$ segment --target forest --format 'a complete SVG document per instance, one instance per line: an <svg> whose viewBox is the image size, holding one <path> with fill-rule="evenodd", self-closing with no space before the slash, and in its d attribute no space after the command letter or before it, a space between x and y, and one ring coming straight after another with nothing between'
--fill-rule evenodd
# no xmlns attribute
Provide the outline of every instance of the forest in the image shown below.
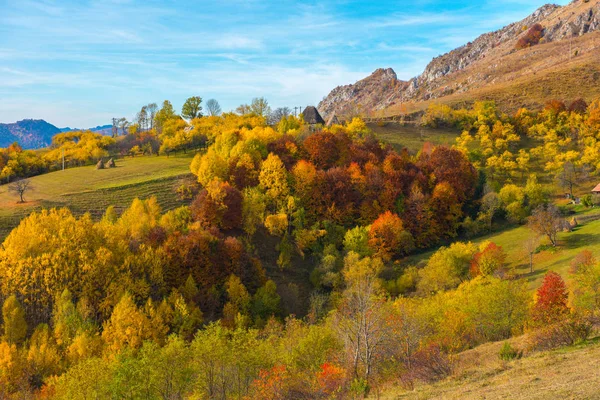
<svg viewBox="0 0 600 400"><path fill-rule="evenodd" d="M330 126L312 125L286 112L274 119L262 98L233 112L204 116L198 100L177 115L168 101L149 118L148 114L122 134L108 137L86 131L57 134L50 149L26 152L16 144L0 151L1 178L27 177L59 168L64 154L75 167L116 154L195 152L189 168L198 182L179 187L173 195L186 199L187 205L164 213L154 198L136 199L122 214L109 207L100 219L75 215L67 208L31 212L6 238L0 250L0 299L2 303L2 335L0 343L0 398L90 399L95 398L160 399L332 399L374 397L391 385L409 389L451 376L456 354L481 344L526 335L528 345L519 349L506 342L499 356L510 361L526 353L582 342L595 332L600 311L600 265L590 250L582 250L569 264L569 277L549 270L532 292L522 272L508 266L505 248L487 239L475 245L474 239L507 227L528 226L528 255L561 247L558 234L576 227L568 206L556 200L566 195L588 210L600 201L591 193L578 198L581 184L592 182L600 167L600 102L549 100L542 111L522 109L513 115L504 114L492 101L481 101L460 109L433 103L423 115L422 124L434 128L448 127L458 131L454 146L436 146L428 142L416 153L381 142L358 116ZM413 263L411 257L428 251L432 254L425 262Z"/></svg>

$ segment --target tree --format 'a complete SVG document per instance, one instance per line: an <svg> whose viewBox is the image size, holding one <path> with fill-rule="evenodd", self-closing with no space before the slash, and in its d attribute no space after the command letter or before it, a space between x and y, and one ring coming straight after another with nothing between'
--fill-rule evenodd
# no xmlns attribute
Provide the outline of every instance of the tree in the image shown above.
<svg viewBox="0 0 600 400"><path fill-rule="evenodd" d="M524 243L523 245L526 252L529 256L530 260L530 271L532 274L533 270L533 256L537 250L537 249L539 245L539 236L535 235L531 235Z"/></svg>
<svg viewBox="0 0 600 400"><path fill-rule="evenodd" d="M568 294L565 282L559 274L553 271L549 271L545 276L541 285L536 292L536 297L532 312L534 322L542 324L549 324L557 322L568 314Z"/></svg>
<svg viewBox="0 0 600 400"><path fill-rule="evenodd" d="M27 179L20 179L8 185L8 191L15 193L19 195L20 199L19 203L25 203L24 196L24 195L27 191L32 190L34 189L32 185L31 186L31 181Z"/></svg>
<svg viewBox="0 0 600 400"><path fill-rule="evenodd" d="M259 97L261 98L254 98L251 103L250 106L250 110L253 114L264 117L268 117L271 113L271 109L269 105L267 100L263 97Z"/></svg>
<svg viewBox="0 0 600 400"><path fill-rule="evenodd" d="M111 351L117 353L122 351L127 348L140 348L144 341L151 337L151 329L149 321L147 317L135 304L130 294L126 293L115 307L109 320L105 322L102 336Z"/></svg>
<svg viewBox="0 0 600 400"><path fill-rule="evenodd" d="M411 251L414 247L414 241L411 234L404 229L402 221L397 214L393 214L388 210L377 218L373 223L369 231L369 246L374 250L376 255L386 260L390 260L395 255L404 255Z"/></svg>
<svg viewBox="0 0 600 400"><path fill-rule="evenodd" d="M546 206L542 205L535 209L529 219L528 226L529 224L530 229L540 235L546 236L554 247L557 245L557 236L562 228L562 220L558 208L552 204Z"/></svg>
<svg viewBox="0 0 600 400"><path fill-rule="evenodd" d="M222 111L221 107L217 100L215 99L209 99L206 103L206 110L208 115L211 116L217 116L221 115Z"/></svg>
<svg viewBox="0 0 600 400"><path fill-rule="evenodd" d="M4 325L4 339L10 344L20 344L26 336L28 327L25 318L25 313L21 305L14 294L12 295L5 300L2 309L2 313Z"/></svg>
<svg viewBox="0 0 600 400"><path fill-rule="evenodd" d="M289 189L287 171L281 159L276 155L270 153L267 158L262 164L259 176L259 181L261 186L266 192L267 196L276 202L282 199L289 194Z"/></svg>
<svg viewBox="0 0 600 400"><path fill-rule="evenodd" d="M577 183L586 178L586 169L575 165L572 161L568 161L564 163L562 168L559 172L556 177L561 187L562 188L569 191L570 197L574 198L573 192L573 188Z"/></svg>
<svg viewBox="0 0 600 400"><path fill-rule="evenodd" d="M502 272L507 256L501 247L490 241L489 243L482 245L479 252L474 255L471 265L471 274L474 276L481 275L486 276L493 275L499 272Z"/></svg>
<svg viewBox="0 0 600 400"><path fill-rule="evenodd" d="M291 115L291 111L292 110L287 107L279 107L281 108L276 108L269 116L269 122L271 125L275 125L279 123L282 119L286 118Z"/></svg>
<svg viewBox="0 0 600 400"><path fill-rule="evenodd" d="M419 271L420 279L417 286L420 292L427 294L453 288L469 278L469 270L471 261L477 250L476 246L471 243L456 242L448 247L442 247L432 255L427 264L424 268Z"/></svg>
<svg viewBox="0 0 600 400"><path fill-rule="evenodd" d="M194 119L202 116L202 109L201 105L202 99L198 96L194 96L187 99L182 107L182 111L181 116L189 120L193 120Z"/></svg>
<svg viewBox="0 0 600 400"><path fill-rule="evenodd" d="M158 110L158 107L156 103L151 103L146 106L146 108L148 115L148 119L149 125L150 123L149 129L154 129L155 125L155 118L157 114Z"/></svg>
<svg viewBox="0 0 600 400"><path fill-rule="evenodd" d="M377 371L377 363L384 358L386 344L392 337L387 320L389 314L387 304L383 301L380 293L381 289L378 276L384 266L380 259L362 258L356 253L351 252L345 257L343 274L347 287L344 292L340 307L336 315L336 325L344 342L348 358L349 367L354 377L368 382Z"/></svg>
<svg viewBox="0 0 600 400"><path fill-rule="evenodd" d="M127 129L130 123L128 122L126 118L122 117L123 118L118 119L117 124L120 129L121 129L122 135L126 135L127 133Z"/></svg>

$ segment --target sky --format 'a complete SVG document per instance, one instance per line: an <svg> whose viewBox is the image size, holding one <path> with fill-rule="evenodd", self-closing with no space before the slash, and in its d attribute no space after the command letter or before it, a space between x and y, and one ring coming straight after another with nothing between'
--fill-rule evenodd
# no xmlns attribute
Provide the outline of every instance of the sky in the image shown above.
<svg viewBox="0 0 600 400"><path fill-rule="evenodd" d="M26 118L43 119L59 127L87 128L110 123L112 117L132 118L142 105L169 99L178 110L187 97L199 95L204 99L216 98L226 112L256 97L265 97L273 108L315 105L336 86L353 83L379 68L393 68L401 80L419 75L431 59L475 39L479 35L524 18L542 5L544 0L442 0L380 1L324 0L316 2L236 0L196 1L162 0L0 0L0 122L12 122Z"/></svg>

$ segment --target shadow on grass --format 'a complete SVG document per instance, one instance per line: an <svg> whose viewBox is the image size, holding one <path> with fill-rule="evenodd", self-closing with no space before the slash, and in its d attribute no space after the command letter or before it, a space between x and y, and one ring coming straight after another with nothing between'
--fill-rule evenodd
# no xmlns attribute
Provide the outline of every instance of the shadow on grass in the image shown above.
<svg viewBox="0 0 600 400"><path fill-rule="evenodd" d="M600 242L600 233L577 233L577 231L573 231L564 239L562 244L565 249L572 249L581 248L593 244Z"/></svg>

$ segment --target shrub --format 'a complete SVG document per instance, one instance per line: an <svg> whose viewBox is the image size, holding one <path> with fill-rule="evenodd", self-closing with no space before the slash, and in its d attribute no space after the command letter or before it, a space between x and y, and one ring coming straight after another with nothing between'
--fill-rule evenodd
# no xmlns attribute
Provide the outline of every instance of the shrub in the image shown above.
<svg viewBox="0 0 600 400"><path fill-rule="evenodd" d="M529 338L529 347L533 350L547 350L565 346L569 346L578 343L587 339L591 332L591 324L585 319L572 317L563 321L550 325L544 326L532 332Z"/></svg>
<svg viewBox="0 0 600 400"><path fill-rule="evenodd" d="M505 341L499 353L499 357L501 360L508 361L515 359L519 359L523 356L523 351L515 348L507 341Z"/></svg>
<svg viewBox="0 0 600 400"><path fill-rule="evenodd" d="M437 344L431 344L414 353L412 375L416 379L426 382L433 382L438 381L448 376L452 373L453 367L450 359L447 354L443 352Z"/></svg>
<svg viewBox="0 0 600 400"><path fill-rule="evenodd" d="M519 39L516 45L516 49L522 49L536 45L539 43L543 36L544 30L543 26L539 24L535 24L530 28L524 36Z"/></svg>

